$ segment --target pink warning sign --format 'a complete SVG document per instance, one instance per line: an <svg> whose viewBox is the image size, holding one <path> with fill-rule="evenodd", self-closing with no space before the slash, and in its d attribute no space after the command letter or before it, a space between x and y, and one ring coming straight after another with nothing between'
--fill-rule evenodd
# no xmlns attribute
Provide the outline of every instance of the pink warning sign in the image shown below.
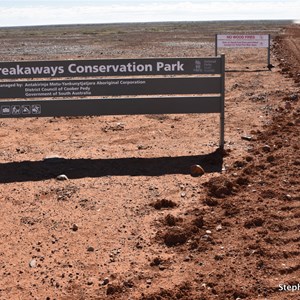
<svg viewBox="0 0 300 300"><path fill-rule="evenodd" d="M231 48L268 48L269 46L269 36L267 35L217 35L217 47L222 48L220 47Z"/></svg>

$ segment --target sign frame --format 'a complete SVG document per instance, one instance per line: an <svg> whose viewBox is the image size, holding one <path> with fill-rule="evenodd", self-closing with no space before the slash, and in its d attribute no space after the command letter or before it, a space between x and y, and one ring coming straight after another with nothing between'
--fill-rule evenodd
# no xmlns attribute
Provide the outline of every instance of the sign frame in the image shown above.
<svg viewBox="0 0 300 300"><path fill-rule="evenodd" d="M225 54L220 56L203 58L160 58L138 59L94 60L78 61L74 60L58 61L0 62L0 99L6 99L0 102L0 118L56 117L65 116L82 116L160 114L214 113L220 113L220 133L219 148L224 149L225 113L224 109L225 95ZM42 86L49 86L51 82L55 92L55 86L69 85L73 87L88 84L94 84L98 81L102 82L104 86L99 86L89 95L58 95L52 94L27 96L23 90L25 85L34 87L38 90ZM96 65L95 69L100 70L101 66L114 66L108 69L117 71L115 73L97 74L92 76L89 72L85 74L62 74L65 66L80 64L82 70L87 66ZM118 89L111 88L108 83L118 82ZM133 82L131 86L120 84L121 80ZM40 74L32 74L31 70L41 70ZM117 66L122 66L124 73L119 70ZM147 88L143 88L140 82L144 82ZM70 77L81 77L81 79L70 79ZM16 74L17 67L22 74ZM51 71L56 72L55 76L51 76ZM13 77L14 81L7 81ZM47 78L41 81L40 78ZM87 70L91 70L88 66Z"/></svg>
<svg viewBox="0 0 300 300"><path fill-rule="evenodd" d="M267 66L270 71L271 63L271 59L270 57L271 53L270 49L271 43L271 35L269 34L258 34L260 35L255 34L249 35L251 34L245 34L241 35L235 34L216 34L215 37L215 56L218 56L218 48L257 48L255 47L263 48L267 48ZM236 40L242 40L246 37L246 44L248 43L249 45L239 46L238 43L240 42L237 42L236 46L232 46L234 45L233 42L230 46L230 42L228 45L223 44L222 46L219 46L220 37L226 37L226 36L232 38ZM267 40L267 45L264 44L260 46L261 45L255 46L249 44L252 43L250 39L254 37L254 41L257 41L258 37L262 38L264 42ZM240 44L242 44L241 41Z"/></svg>

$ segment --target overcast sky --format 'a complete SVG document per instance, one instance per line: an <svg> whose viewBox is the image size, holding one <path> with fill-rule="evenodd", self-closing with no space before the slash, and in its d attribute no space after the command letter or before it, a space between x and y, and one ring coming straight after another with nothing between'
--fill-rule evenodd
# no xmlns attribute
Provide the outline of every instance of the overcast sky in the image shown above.
<svg viewBox="0 0 300 300"><path fill-rule="evenodd" d="M181 0L162 0L158 1L154 0L75 0L0 0L0 27L14 26L61 24L75 24L106 23L141 22L172 21L194 21L217 20L255 20L262 19L266 20L275 19L285 19L300 20L300 0L287 0L283 1L273 0L268 0L264 1L258 0L221 0L217 1L201 0L179 1Z"/></svg>

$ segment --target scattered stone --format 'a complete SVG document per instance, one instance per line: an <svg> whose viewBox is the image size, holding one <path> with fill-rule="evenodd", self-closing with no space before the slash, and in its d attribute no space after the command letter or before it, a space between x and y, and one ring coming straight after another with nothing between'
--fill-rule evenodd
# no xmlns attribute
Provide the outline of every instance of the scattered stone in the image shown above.
<svg viewBox="0 0 300 300"><path fill-rule="evenodd" d="M69 180L67 176L63 174L59 175L56 177L57 180L62 181Z"/></svg>
<svg viewBox="0 0 300 300"><path fill-rule="evenodd" d="M123 131L125 128L125 124L119 122L113 125L107 125L103 128L102 129L103 132L114 131Z"/></svg>
<svg viewBox="0 0 300 300"><path fill-rule="evenodd" d="M25 153L27 151L24 149L16 148L16 152L20 153L21 154Z"/></svg>
<svg viewBox="0 0 300 300"><path fill-rule="evenodd" d="M94 283L92 279L91 279L87 281L87 285L91 286L91 285L95 284Z"/></svg>
<svg viewBox="0 0 300 300"><path fill-rule="evenodd" d="M243 135L245 136L241 136L241 139L249 141L252 141L253 137L251 136L247 136Z"/></svg>
<svg viewBox="0 0 300 300"><path fill-rule="evenodd" d="M138 249L143 249L143 245L139 242L137 242L136 247Z"/></svg>
<svg viewBox="0 0 300 300"><path fill-rule="evenodd" d="M224 256L223 258L223 255L216 255L215 254L214 259L218 261L223 260Z"/></svg>
<svg viewBox="0 0 300 300"><path fill-rule="evenodd" d="M37 261L34 259L33 259L29 262L29 266L32 268L36 268L37 266Z"/></svg>
<svg viewBox="0 0 300 300"><path fill-rule="evenodd" d="M292 196L290 194L286 194L285 197L286 200L292 200Z"/></svg>
<svg viewBox="0 0 300 300"><path fill-rule="evenodd" d="M104 286L105 284L106 286L109 282L109 278L105 277L107 278L104 278L102 282L100 284Z"/></svg>
<svg viewBox="0 0 300 300"><path fill-rule="evenodd" d="M134 287L134 283L130 280L126 281L122 284L126 287L129 288L133 288Z"/></svg>
<svg viewBox="0 0 300 300"><path fill-rule="evenodd" d="M206 234L212 234L212 232L210 230L206 230Z"/></svg>
<svg viewBox="0 0 300 300"><path fill-rule="evenodd" d="M297 101L298 99L298 95L296 94L291 94L293 95L289 95L291 96L289 97L291 101Z"/></svg>
<svg viewBox="0 0 300 300"><path fill-rule="evenodd" d="M243 168L246 164L246 162L242 161L235 161L233 164L234 167L239 169Z"/></svg>
<svg viewBox="0 0 300 300"><path fill-rule="evenodd" d="M270 152L271 151L271 147L268 145L264 145L262 148L263 151L266 152Z"/></svg>
<svg viewBox="0 0 300 300"><path fill-rule="evenodd" d="M155 257L151 263L150 262L150 266L157 266L161 265L162 261L163 262L161 258L159 257Z"/></svg>
<svg viewBox="0 0 300 300"><path fill-rule="evenodd" d="M205 172L203 168L199 165L195 164L197 165L192 165L190 168L191 175L194 177L201 176L204 174L205 174Z"/></svg>
<svg viewBox="0 0 300 300"><path fill-rule="evenodd" d="M217 225L216 227L216 231L221 231L223 229L222 225Z"/></svg>
<svg viewBox="0 0 300 300"><path fill-rule="evenodd" d="M138 150L145 150L150 148L150 146L144 145L139 145L137 146Z"/></svg>
<svg viewBox="0 0 300 300"><path fill-rule="evenodd" d="M150 285L152 284L152 280L151 279L147 279L146 282L149 286Z"/></svg>
<svg viewBox="0 0 300 300"><path fill-rule="evenodd" d="M87 249L88 252L94 252L94 248L91 246L90 245Z"/></svg>
<svg viewBox="0 0 300 300"><path fill-rule="evenodd" d="M113 249L111 253L112 255L116 255L120 254L121 250L119 249Z"/></svg>
<svg viewBox="0 0 300 300"><path fill-rule="evenodd" d="M238 83L234 83L232 87L232 89L235 89L239 87L239 84Z"/></svg>
<svg viewBox="0 0 300 300"><path fill-rule="evenodd" d="M188 262L192 259L191 258L190 256L186 256L183 260L184 262Z"/></svg>
<svg viewBox="0 0 300 300"><path fill-rule="evenodd" d="M77 224L73 224L72 229L72 231L76 231L74 232L78 231L78 225Z"/></svg>

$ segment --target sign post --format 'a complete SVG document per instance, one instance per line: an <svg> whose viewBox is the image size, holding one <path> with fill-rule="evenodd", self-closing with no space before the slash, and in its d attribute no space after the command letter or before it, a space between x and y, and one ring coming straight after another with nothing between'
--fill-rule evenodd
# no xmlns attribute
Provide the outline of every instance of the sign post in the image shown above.
<svg viewBox="0 0 300 300"><path fill-rule="evenodd" d="M225 138L225 91L225 56L223 53L221 56L221 90L224 92L221 94L220 113L220 149L224 150Z"/></svg>
<svg viewBox="0 0 300 300"><path fill-rule="evenodd" d="M271 37L269 33L268 36L268 67L270 70L271 66L270 58L270 54L271 50L270 52L271 42Z"/></svg>

